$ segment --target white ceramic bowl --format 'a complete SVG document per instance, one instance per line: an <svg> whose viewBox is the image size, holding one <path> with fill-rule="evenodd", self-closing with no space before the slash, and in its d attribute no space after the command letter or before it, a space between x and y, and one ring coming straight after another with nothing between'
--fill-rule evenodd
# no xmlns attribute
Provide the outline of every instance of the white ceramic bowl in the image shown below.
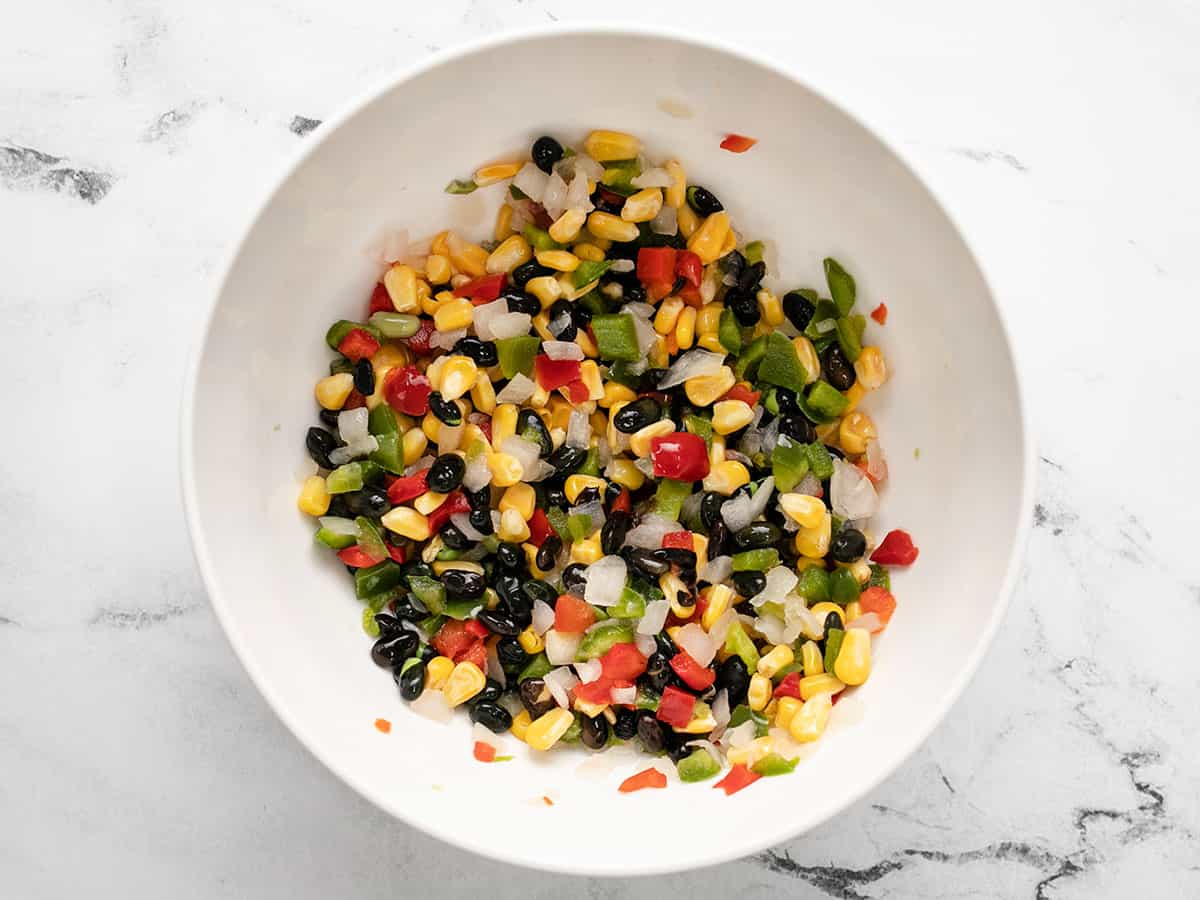
<svg viewBox="0 0 1200 900"><path fill-rule="evenodd" d="M494 40L439 58L374 91L317 130L261 206L233 255L196 360L183 414L183 479L194 548L212 603L238 655L263 695L304 745L362 795L410 824L466 849L505 861L564 872L622 875L675 871L743 856L818 826L885 778L931 733L974 671L1002 616L1030 508L1033 460L1014 361L1000 313L970 249L928 189L877 137L794 77L728 50L660 34L592 29L545 32ZM313 524L295 508L305 429L316 420L311 387L329 362L322 337L332 319L360 316L379 270L364 250L387 226L404 225L420 236L450 225L486 238L502 186L455 198L441 188L480 163L522 152L543 132L574 142L595 126L639 134L653 158L678 157L694 180L717 192L743 233L775 242L778 286L822 285L821 258L834 255L854 273L865 309L886 298L892 314L885 329L871 325L870 340L883 344L894 378L865 404L878 423L892 466L878 531L902 525L915 536L922 550L918 565L893 577L900 610L876 644L873 677L852 702L839 703L829 733L793 775L761 783L730 798L702 783L622 796L615 786L636 767L628 761L606 776L581 775L582 749L530 758L511 736L512 763L485 765L473 761L466 716L439 725L407 711L388 674L373 666L346 571L312 542ZM742 156L717 149L726 131L757 136L760 144ZM372 727L377 716L393 722L389 737ZM684 819L704 825L696 829L662 826Z"/></svg>

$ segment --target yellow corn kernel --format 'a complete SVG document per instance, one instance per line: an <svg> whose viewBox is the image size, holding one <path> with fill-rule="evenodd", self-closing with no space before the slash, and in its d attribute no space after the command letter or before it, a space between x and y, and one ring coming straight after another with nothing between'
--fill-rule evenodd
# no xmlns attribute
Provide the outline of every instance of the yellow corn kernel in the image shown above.
<svg viewBox="0 0 1200 900"><path fill-rule="evenodd" d="M499 451L507 438L515 435L516 424L518 415L518 409L516 405L511 403L501 403L494 409L492 421L492 446Z"/></svg>
<svg viewBox="0 0 1200 900"><path fill-rule="evenodd" d="M580 264L579 258L567 250L539 250L535 255L538 264L562 272L573 272Z"/></svg>
<svg viewBox="0 0 1200 900"><path fill-rule="evenodd" d="M823 623L830 613L834 613L838 618L840 623L844 626L845 618L845 614L843 608L834 603L826 601L812 606L809 610Z"/></svg>
<svg viewBox="0 0 1200 900"><path fill-rule="evenodd" d="M555 241L561 244L567 244L575 241L578 237L586 220L586 215L582 210L572 209L564 212L549 228L549 235Z"/></svg>
<svg viewBox="0 0 1200 900"><path fill-rule="evenodd" d="M826 511L824 503L818 497L797 493L785 493L778 496L779 506L787 516L804 528L815 528L819 526Z"/></svg>
<svg viewBox="0 0 1200 900"><path fill-rule="evenodd" d="M631 402L637 398L636 393L626 386L614 381L609 381L603 388L604 393L602 397L599 401L599 405L603 408L609 408L613 403L618 401Z"/></svg>
<svg viewBox="0 0 1200 900"><path fill-rule="evenodd" d="M371 358L372 366L375 370L377 383L380 379L379 370L400 365L406 365L412 363L412 358L407 348L396 343L385 342Z"/></svg>
<svg viewBox="0 0 1200 900"><path fill-rule="evenodd" d="M486 165L476 170L473 181L481 187L514 177L524 164L520 162L506 162Z"/></svg>
<svg viewBox="0 0 1200 900"><path fill-rule="evenodd" d="M756 673L751 677L747 695L747 702L752 710L759 711L765 708L771 698L772 692L772 685L770 679L763 675Z"/></svg>
<svg viewBox="0 0 1200 900"><path fill-rule="evenodd" d="M426 665L425 689L430 690L439 690L444 687L455 665L452 659L439 655L430 660Z"/></svg>
<svg viewBox="0 0 1200 900"><path fill-rule="evenodd" d="M493 237L495 241L501 242L505 240L510 236L514 234L511 224L513 211L511 206L505 203L499 206L494 224Z"/></svg>
<svg viewBox="0 0 1200 900"><path fill-rule="evenodd" d="M487 455L487 464L492 476L492 485L498 487L508 487L519 483L524 476L523 467L517 459L508 453L499 452Z"/></svg>
<svg viewBox="0 0 1200 900"><path fill-rule="evenodd" d="M700 226L700 221L697 215L688 204L685 203L677 208L677 224L680 235L684 238L689 239L693 236Z"/></svg>
<svg viewBox="0 0 1200 900"><path fill-rule="evenodd" d="M695 611L695 603L690 591L680 577L672 572L668 572L659 577L659 586L668 602L673 613L680 619L689 619Z"/></svg>
<svg viewBox="0 0 1200 900"><path fill-rule="evenodd" d="M697 311L694 307L688 306L681 311L675 329L676 342L680 351L690 349L694 342L695 330L695 325L697 317Z"/></svg>
<svg viewBox="0 0 1200 900"><path fill-rule="evenodd" d="M676 296L665 298L660 305L653 321L654 330L661 335L666 335L672 332L684 307L684 303L682 299Z"/></svg>
<svg viewBox="0 0 1200 900"><path fill-rule="evenodd" d="M701 620L702 627L709 631L716 622L730 607L734 595L732 590L727 585L715 585L708 590L708 603ZM699 553L697 561L699 565Z"/></svg>
<svg viewBox="0 0 1200 900"><path fill-rule="evenodd" d="M760 658L757 667L757 672L771 679L780 669L794 662L794 654L790 646L782 643L774 647L766 654Z"/></svg>
<svg viewBox="0 0 1200 900"><path fill-rule="evenodd" d="M748 404L740 400L723 400L714 404L713 408L712 427L717 433L727 435L737 431L749 424L754 419L754 412Z"/></svg>
<svg viewBox="0 0 1200 900"><path fill-rule="evenodd" d="M669 364L669 358L670 354L666 344L666 339L661 335L655 334L656 341L649 351L648 359L651 367L664 368Z"/></svg>
<svg viewBox="0 0 1200 900"><path fill-rule="evenodd" d="M525 628L518 636L518 641L523 650L527 653L531 655L537 654L543 650L545 645L542 637L534 630L532 625Z"/></svg>
<svg viewBox="0 0 1200 900"><path fill-rule="evenodd" d="M768 290L762 289L757 293L756 297L762 316L762 320L773 327L781 324L784 320L784 315L780 299Z"/></svg>
<svg viewBox="0 0 1200 900"><path fill-rule="evenodd" d="M879 347L875 346L868 346L863 348L859 357L854 364L858 384L868 391L877 389L888 379L888 373L884 357Z"/></svg>
<svg viewBox="0 0 1200 900"><path fill-rule="evenodd" d="M513 717L512 723L510 727L510 731L515 738L523 742L525 741L532 719L528 711L523 709L517 716Z"/></svg>
<svg viewBox="0 0 1200 900"><path fill-rule="evenodd" d="M805 743L817 740L825 730L832 707L831 693L821 691L804 702L789 724L788 732L796 742Z"/></svg>
<svg viewBox="0 0 1200 900"><path fill-rule="evenodd" d="M322 408L330 410L340 410L346 401L354 387L353 376L348 373L339 373L324 377L318 381L315 387L315 397Z"/></svg>
<svg viewBox="0 0 1200 900"><path fill-rule="evenodd" d="M845 605L844 617L847 622L852 622L863 614L860 601L853 601Z"/></svg>
<svg viewBox="0 0 1200 900"><path fill-rule="evenodd" d="M807 640L801 646L801 660L806 678L824 674L823 657L820 648L814 640Z"/></svg>
<svg viewBox="0 0 1200 900"><path fill-rule="evenodd" d="M598 355L598 349L594 341L586 331L581 330L577 333L576 342L583 351L585 356L591 359L595 359Z"/></svg>
<svg viewBox="0 0 1200 900"><path fill-rule="evenodd" d="M826 673L821 673L801 678L798 685L802 700L806 701L820 693L833 694L840 693L847 685L834 676Z"/></svg>
<svg viewBox="0 0 1200 900"><path fill-rule="evenodd" d="M608 704L600 703L593 703L577 698L573 699L573 709L585 716L592 718L603 714L608 707Z"/></svg>
<svg viewBox="0 0 1200 900"><path fill-rule="evenodd" d="M663 205L663 194L659 188L654 187L641 190L625 199L620 215L624 221L636 223L649 222L657 216Z"/></svg>
<svg viewBox="0 0 1200 900"><path fill-rule="evenodd" d="M649 456L651 452L651 441L657 437L663 437L674 432L676 428L672 420L663 419L645 426L630 436L629 441L631 451L638 457L644 458Z"/></svg>
<svg viewBox="0 0 1200 900"><path fill-rule="evenodd" d="M418 308L417 285L417 275L413 268L404 264L395 264L385 273L383 281L394 308L397 312L408 313L416 312Z"/></svg>
<svg viewBox="0 0 1200 900"><path fill-rule="evenodd" d="M716 719L710 711L700 716L694 716L683 728L673 728L677 733L690 734L706 734L716 727Z"/></svg>
<svg viewBox="0 0 1200 900"><path fill-rule="evenodd" d="M699 335L718 334L720 317L724 309L724 304L719 302L706 303L697 313L696 330Z"/></svg>
<svg viewBox="0 0 1200 900"><path fill-rule="evenodd" d="M638 226L634 223L625 221L617 216L600 211L594 211L588 216L587 225L588 229L595 237L612 241L623 242L635 240L639 234Z"/></svg>
<svg viewBox="0 0 1200 900"><path fill-rule="evenodd" d="M463 286L472 281L472 276L465 273L456 273L451 278L449 285L451 291ZM439 292L439 299L445 299L443 296L447 291Z"/></svg>
<svg viewBox="0 0 1200 900"><path fill-rule="evenodd" d="M528 242L522 235L513 234L506 238L489 254L485 265L487 273L492 274L506 273L510 272L518 266L530 260L532 256L532 250Z"/></svg>
<svg viewBox="0 0 1200 900"><path fill-rule="evenodd" d="M411 465L421 458L428 444L428 439L422 429L413 427L403 433L401 440L403 459L406 466Z"/></svg>
<svg viewBox="0 0 1200 900"><path fill-rule="evenodd" d="M857 560L848 567L859 583L864 584L869 581L871 574L871 568L868 562L864 559Z"/></svg>
<svg viewBox="0 0 1200 900"><path fill-rule="evenodd" d="M439 306L441 301L431 297L425 297L419 301L420 303L421 312L425 314L431 316L435 315Z"/></svg>
<svg viewBox="0 0 1200 900"><path fill-rule="evenodd" d="M472 323L474 307L469 299L463 297L439 304L434 314L434 325L438 331L447 332L466 328Z"/></svg>
<svg viewBox="0 0 1200 900"><path fill-rule="evenodd" d="M608 426L607 419L601 410L597 407L590 415L589 422L593 430L593 434L598 435L604 433Z"/></svg>
<svg viewBox="0 0 1200 900"><path fill-rule="evenodd" d="M626 133L606 130L597 130L590 133L584 140L584 149L587 155L599 162L631 159L637 156L641 148L641 143L639 139Z"/></svg>
<svg viewBox="0 0 1200 900"><path fill-rule="evenodd" d="M711 352L723 354L729 353L720 342L717 333L702 334L697 341L698 346Z"/></svg>
<svg viewBox="0 0 1200 900"><path fill-rule="evenodd" d="M669 206L679 209L684 203L686 198L686 174L684 168L678 161L672 160L665 163L663 167L673 181L665 190L665 203Z"/></svg>
<svg viewBox="0 0 1200 900"><path fill-rule="evenodd" d="M725 460L711 467L709 475L702 481L705 490L714 491L726 496L730 495L741 486L750 483L750 474L743 463L731 460Z"/></svg>
<svg viewBox="0 0 1200 900"><path fill-rule="evenodd" d="M496 397L492 381L485 370L478 370L475 385L471 388L470 396L474 409L484 414L490 415L496 409Z"/></svg>
<svg viewBox="0 0 1200 900"><path fill-rule="evenodd" d="M878 436L874 422L865 412L855 411L846 415L842 418L838 433L840 446L848 455L857 456L865 453L867 443Z"/></svg>
<svg viewBox="0 0 1200 900"><path fill-rule="evenodd" d="M574 721L574 715L569 709L555 708L536 719L526 729L524 739L526 744L533 749L543 751L550 749L566 732Z"/></svg>
<svg viewBox="0 0 1200 900"><path fill-rule="evenodd" d="M535 491L531 485L525 482L509 487L501 497L497 508L502 514L509 509L516 510L523 520L529 520L533 515L536 499Z"/></svg>
<svg viewBox="0 0 1200 900"><path fill-rule="evenodd" d="M836 420L832 422L816 426L816 432L819 440L828 446L836 445L838 441L838 433L840 425L840 421Z"/></svg>
<svg viewBox="0 0 1200 900"><path fill-rule="evenodd" d="M562 296L562 289L557 278L551 275L534 277L527 282L525 290L539 300L543 309L547 308Z"/></svg>
<svg viewBox="0 0 1200 900"><path fill-rule="evenodd" d="M721 211L710 215L704 221L688 239L687 245L689 250L697 254L705 265L709 264L719 258L724 244L731 231L730 220L727 212Z"/></svg>
<svg viewBox="0 0 1200 900"><path fill-rule="evenodd" d="M413 508L423 515L427 516L441 505L445 500L447 495L430 490L414 499L413 504Z"/></svg>
<svg viewBox="0 0 1200 900"><path fill-rule="evenodd" d="M598 262L602 261L606 258L605 251L596 245L588 242L581 242L573 245L572 252L582 260Z"/></svg>
<svg viewBox="0 0 1200 900"><path fill-rule="evenodd" d="M778 699L774 715L774 724L778 727L786 729L794 717L799 711L802 705L802 701L794 697L786 696Z"/></svg>
<svg viewBox="0 0 1200 900"><path fill-rule="evenodd" d="M421 421L421 428L429 441L437 442L441 423L432 412L427 412Z"/></svg>
<svg viewBox="0 0 1200 900"><path fill-rule="evenodd" d="M730 228L726 235L724 240L718 252L717 258L720 259L732 252L736 248L737 240L737 234ZM765 323L760 322L760 328L764 327Z"/></svg>
<svg viewBox="0 0 1200 900"><path fill-rule="evenodd" d="M532 318L532 322L534 329L543 340L555 340L554 335L550 332L548 327L549 321L549 315L546 309L544 309Z"/></svg>
<svg viewBox="0 0 1200 900"><path fill-rule="evenodd" d="M841 648L834 662L833 672L837 679L847 685L860 685L866 681L870 673L871 666L870 643L870 634L866 629L854 627L846 630Z"/></svg>
<svg viewBox="0 0 1200 900"><path fill-rule="evenodd" d="M614 459L610 464L611 480L633 492L641 487L645 480L645 476L630 459Z"/></svg>
<svg viewBox="0 0 1200 900"><path fill-rule="evenodd" d="M589 390L589 400L600 400L604 395L604 385L598 364L592 359L581 361L580 368L580 379Z"/></svg>
<svg viewBox="0 0 1200 900"><path fill-rule="evenodd" d="M709 538L704 535L693 533L693 545L697 558L697 568L701 570L708 561L707 552Z"/></svg>
<svg viewBox="0 0 1200 900"><path fill-rule="evenodd" d="M478 368L475 362L468 357L460 355L450 356L442 371L439 390L444 400L453 401L467 393L476 383L478 375Z"/></svg>
<svg viewBox="0 0 1200 900"><path fill-rule="evenodd" d="M711 405L732 388L736 380L732 369L728 366L723 366L714 374L691 377L685 381L685 392L690 402L699 407Z"/></svg>
<svg viewBox="0 0 1200 900"><path fill-rule="evenodd" d="M486 266L488 254L480 245L463 240L453 232L449 233L447 240L450 260L455 269L471 278L477 278L486 274Z"/></svg>
<svg viewBox="0 0 1200 900"><path fill-rule="evenodd" d="M775 742L769 735L756 739L747 744L737 748L730 747L726 754L727 761L732 765L743 765L747 767L753 766L756 762L774 751Z"/></svg>
<svg viewBox="0 0 1200 900"><path fill-rule="evenodd" d="M862 386L860 382L856 381L844 394L848 401L847 406L843 414L849 414L857 409L861 401L866 395L867 391Z"/></svg>
<svg viewBox="0 0 1200 900"><path fill-rule="evenodd" d="M437 285L448 283L453 273L451 268L449 259L445 256L431 253L425 260L425 271L430 283Z"/></svg>
<svg viewBox="0 0 1200 900"><path fill-rule="evenodd" d="M795 545L797 552L806 557L819 558L824 557L828 551L832 526L831 517L827 511L822 514L822 519L818 526L811 528L801 527L796 536Z"/></svg>
<svg viewBox="0 0 1200 900"><path fill-rule="evenodd" d="M435 561L431 564L434 574L439 576L451 570L465 571L481 575L485 574L482 566L478 563L471 561L458 560L448 561Z"/></svg>
<svg viewBox="0 0 1200 900"><path fill-rule="evenodd" d="M427 517L413 509L406 507L395 507L381 518L381 523L390 531L407 538L419 541L427 540L432 532Z"/></svg>
<svg viewBox="0 0 1200 900"><path fill-rule="evenodd" d="M501 512L499 526L496 533L499 540L515 543L522 543L530 538L530 530L526 520L516 508L508 508Z"/></svg>
<svg viewBox="0 0 1200 900"><path fill-rule="evenodd" d="M569 503L574 504L581 493L588 488L596 488L603 494L607 484L604 479L595 476L575 474L567 477L564 486L564 493Z"/></svg>
<svg viewBox="0 0 1200 900"><path fill-rule="evenodd" d="M725 461L726 442L723 435L713 434L711 441L711 445L709 451L709 456L710 466L715 466Z"/></svg>
<svg viewBox="0 0 1200 900"><path fill-rule="evenodd" d="M573 411L573 406L562 396L556 394L551 396L549 402L550 420L547 424L551 430L556 429L567 430L570 415Z"/></svg>
<svg viewBox="0 0 1200 900"><path fill-rule="evenodd" d="M457 706L475 696L484 688L486 680L485 675L475 663L465 660L456 664L445 684L444 693L447 703L452 707Z"/></svg>
<svg viewBox="0 0 1200 900"><path fill-rule="evenodd" d="M449 257L448 242L449 231L444 231L438 233L431 239L430 252L436 254Z"/></svg>
<svg viewBox="0 0 1200 900"><path fill-rule="evenodd" d="M599 533L583 541L576 541L571 545L570 554L570 562L588 565L597 561L604 555L601 546Z"/></svg>
<svg viewBox="0 0 1200 900"><path fill-rule="evenodd" d="M298 508L303 512L314 517L324 516L328 511L331 500L325 479L318 475L311 475L304 480L298 500Z"/></svg>
<svg viewBox="0 0 1200 900"><path fill-rule="evenodd" d="M797 336L793 341L793 345L796 350L799 361L805 373L805 384L813 383L818 379L821 371L819 358L812 342L804 336Z"/></svg>

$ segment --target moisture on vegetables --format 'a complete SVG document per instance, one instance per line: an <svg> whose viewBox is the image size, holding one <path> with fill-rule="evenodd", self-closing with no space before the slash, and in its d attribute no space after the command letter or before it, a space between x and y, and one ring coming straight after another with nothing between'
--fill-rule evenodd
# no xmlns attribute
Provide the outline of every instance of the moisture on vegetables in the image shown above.
<svg viewBox="0 0 1200 900"><path fill-rule="evenodd" d="M388 262L359 320L338 319L323 337L336 356L315 384L318 421L303 438L316 471L303 482L298 507L315 520L315 539L349 569L374 661L393 675L401 698L430 713L461 706L479 729L512 734L536 752L571 743L593 751L625 741L674 762L682 782L705 782L732 767L716 785L728 793L796 767L800 745L820 738L836 701L871 675L872 636L885 628L896 607L887 566L910 566L919 552L907 532L879 533L872 524L888 472L876 424L863 407L889 377L885 357L859 308L852 271L828 258L815 286L780 283L769 241L740 234L721 185L693 183L678 160L651 160L634 135L596 130L574 144L539 136L524 159L490 164L449 184L448 193L494 190L499 207L491 235L441 231ZM661 773L650 768L646 786L660 786Z"/></svg>

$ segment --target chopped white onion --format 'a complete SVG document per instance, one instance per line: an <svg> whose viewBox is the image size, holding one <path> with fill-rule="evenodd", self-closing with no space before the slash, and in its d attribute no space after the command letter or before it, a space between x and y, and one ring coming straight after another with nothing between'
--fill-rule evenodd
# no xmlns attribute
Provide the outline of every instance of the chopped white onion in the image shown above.
<svg viewBox="0 0 1200 900"><path fill-rule="evenodd" d="M540 203L542 199L550 177L532 162L527 162L513 178L512 184L532 201Z"/></svg>
<svg viewBox="0 0 1200 900"><path fill-rule="evenodd" d="M778 644L783 642L783 635L785 624L778 617L771 615L758 617L754 622L754 628L765 638L773 644Z"/></svg>
<svg viewBox="0 0 1200 900"><path fill-rule="evenodd" d="M337 467L354 459L366 456L378 449L378 440L373 436L368 434L366 437L355 442L331 451L329 455L330 461Z"/></svg>
<svg viewBox="0 0 1200 900"><path fill-rule="evenodd" d="M737 612L732 608L725 611L713 624L708 633L710 637L719 649L724 644L729 629L733 622L737 620Z"/></svg>
<svg viewBox="0 0 1200 900"><path fill-rule="evenodd" d="M431 348L451 350L457 342L467 335L467 330L463 328L445 332L439 331L435 331L431 337L430 342Z"/></svg>
<svg viewBox="0 0 1200 900"><path fill-rule="evenodd" d="M547 179L540 202L552 220L557 220L566 208L566 197L568 190L567 184L558 173L552 172Z"/></svg>
<svg viewBox="0 0 1200 900"><path fill-rule="evenodd" d="M530 398L536 390L536 385L530 378L519 372L512 377L507 385L497 393L495 398L498 403L508 403L521 404Z"/></svg>
<svg viewBox="0 0 1200 900"><path fill-rule="evenodd" d="M807 495L821 497L823 490L820 480L813 473L809 472L804 477L794 489L794 492Z"/></svg>
<svg viewBox="0 0 1200 900"><path fill-rule="evenodd" d="M583 662L577 662L573 663L575 671L581 682L587 684L595 681L601 677L603 668L601 660L597 658Z"/></svg>
<svg viewBox="0 0 1200 900"><path fill-rule="evenodd" d="M543 635L553 626L555 619L555 610L543 600L538 599L534 601L532 612L532 626L535 632L539 635Z"/></svg>
<svg viewBox="0 0 1200 900"><path fill-rule="evenodd" d="M612 688L610 694L612 704L632 705L636 703L637 695L637 687L632 685L627 687L616 687Z"/></svg>
<svg viewBox="0 0 1200 900"><path fill-rule="evenodd" d="M845 624L846 629L859 628L867 630L868 632L875 633L883 629L883 624L878 614L873 612L869 612L861 615L855 619Z"/></svg>
<svg viewBox="0 0 1200 900"><path fill-rule="evenodd" d="M565 440L565 445L585 450L589 448L592 431L589 416L580 410L573 410L569 417Z"/></svg>
<svg viewBox="0 0 1200 900"><path fill-rule="evenodd" d="M486 646L486 675L498 682L502 687L506 686L506 676L499 660L496 642L488 642Z"/></svg>
<svg viewBox="0 0 1200 900"><path fill-rule="evenodd" d="M798 583L798 579L794 571L789 567L780 565L774 567L767 572L764 588L752 600L752 605L757 607L769 602L782 604Z"/></svg>
<svg viewBox="0 0 1200 900"><path fill-rule="evenodd" d="M451 517L451 522L468 540L475 541L479 541L484 539L485 535L477 530L470 522L469 514L465 512L454 513Z"/></svg>
<svg viewBox="0 0 1200 900"><path fill-rule="evenodd" d="M655 477L654 465L652 459L648 457L636 459L633 465L647 477Z"/></svg>
<svg viewBox="0 0 1200 900"><path fill-rule="evenodd" d="M635 636L635 645L644 656L648 657L657 651L657 644L652 634L644 634L639 631Z"/></svg>
<svg viewBox="0 0 1200 900"><path fill-rule="evenodd" d="M628 313L632 315L636 318L650 319L656 315L656 308L642 301L625 304L622 308L622 312Z"/></svg>
<svg viewBox="0 0 1200 900"><path fill-rule="evenodd" d="M596 606L606 607L617 604L625 587L627 576L627 567L624 559L616 555L608 555L591 564L586 571L585 601Z"/></svg>
<svg viewBox="0 0 1200 900"><path fill-rule="evenodd" d="M670 366L657 386L661 389L666 389L681 384L688 379L694 377L712 375L718 372L724 364L725 355L701 349L693 349L682 355Z"/></svg>
<svg viewBox="0 0 1200 900"><path fill-rule="evenodd" d="M727 690L723 688L717 694L711 706L711 710L718 729L722 731L731 719L731 710ZM712 739L715 740L719 735L715 728Z"/></svg>
<svg viewBox="0 0 1200 900"><path fill-rule="evenodd" d="M692 748L700 749L709 754L719 766L723 766L725 759L717 746L712 741L707 738L695 738L687 741L687 747Z"/></svg>
<svg viewBox="0 0 1200 900"><path fill-rule="evenodd" d="M523 232L525 226L534 222L534 218L530 201L523 198L518 200L509 194L508 204L512 207L513 212L510 221L509 226L515 233L519 234Z"/></svg>
<svg viewBox="0 0 1200 900"><path fill-rule="evenodd" d="M650 228L653 233L667 235L673 235L678 232L677 209L665 203L650 223Z"/></svg>
<svg viewBox="0 0 1200 900"><path fill-rule="evenodd" d="M545 649L549 662L554 665L566 665L573 662L582 636L577 633L569 633L559 632L551 628L544 633Z"/></svg>
<svg viewBox="0 0 1200 900"><path fill-rule="evenodd" d="M532 319L530 315L526 313L510 312L493 318L489 324L493 339L497 340L526 335L531 327Z"/></svg>
<svg viewBox="0 0 1200 900"><path fill-rule="evenodd" d="M636 631L638 635L651 636L658 634L663 628L670 611L670 603L665 599L659 599L648 602L642 617L639 622Z"/></svg>
<svg viewBox="0 0 1200 900"><path fill-rule="evenodd" d="M401 476L406 477L429 468L430 468L435 458L431 455L426 454L410 466L406 467Z"/></svg>
<svg viewBox="0 0 1200 900"><path fill-rule="evenodd" d="M496 318L509 314L507 299L499 299L492 302L474 308L473 315L473 324L476 334L483 340L494 340L495 336L491 328L491 324Z"/></svg>
<svg viewBox="0 0 1200 900"><path fill-rule="evenodd" d="M578 684L579 680L567 665L549 671L544 677L545 684L558 705L564 708L570 708L570 690Z"/></svg>
<svg viewBox="0 0 1200 900"><path fill-rule="evenodd" d="M774 491L774 477L770 476L765 479L752 496L738 495L724 502L721 507L722 517L731 532L736 532L750 524L765 512Z"/></svg>
<svg viewBox="0 0 1200 900"><path fill-rule="evenodd" d="M756 724L751 718L735 727L727 729L723 734L721 740L721 745L735 748L744 747L756 739Z"/></svg>
<svg viewBox="0 0 1200 900"><path fill-rule="evenodd" d="M468 455L463 481L464 485L471 491L477 491L491 483L492 477L491 471L487 464L486 453L480 453L473 458Z"/></svg>
<svg viewBox="0 0 1200 900"><path fill-rule="evenodd" d="M568 509L568 516L581 515L587 516L590 521L588 537L604 526L606 518L602 503L598 500L594 500Z"/></svg>
<svg viewBox="0 0 1200 900"><path fill-rule="evenodd" d="M332 516L321 516L318 521L321 527L336 535L357 537L358 533L358 527L354 520L348 518Z"/></svg>
<svg viewBox="0 0 1200 900"><path fill-rule="evenodd" d="M524 479L530 482L539 482L555 474L555 468L544 460L539 459L535 461L532 468L524 470Z"/></svg>
<svg viewBox="0 0 1200 900"><path fill-rule="evenodd" d="M834 470L831 481L830 496L833 513L841 518L857 520L870 518L878 511L879 499L870 478L858 468L838 458L833 458Z"/></svg>
<svg viewBox="0 0 1200 900"><path fill-rule="evenodd" d="M368 436L369 432L368 418L370 413L364 406L354 409L340 411L337 417L337 424L338 432L342 440L347 443L354 443Z"/></svg>
<svg viewBox="0 0 1200 900"><path fill-rule="evenodd" d="M554 171L558 172L564 179L572 178L581 173L588 180L599 182L604 174L604 167L599 163L586 154L577 153L573 156L565 157L554 165Z"/></svg>
<svg viewBox="0 0 1200 900"><path fill-rule="evenodd" d="M590 200L587 175L577 173L570 181L564 202L567 209L588 213L594 208Z"/></svg>
<svg viewBox="0 0 1200 900"><path fill-rule="evenodd" d="M426 690L415 700L410 703L408 708L415 713L431 720L442 723L450 721L453 716L453 710L449 705L443 692L439 690Z"/></svg>
<svg viewBox="0 0 1200 900"><path fill-rule="evenodd" d="M716 653L717 648L708 633L699 625L695 623L688 623L680 628L675 635L675 643L692 657L695 662L702 666L709 666Z"/></svg>
<svg viewBox="0 0 1200 900"><path fill-rule="evenodd" d="M660 167L653 167L645 170L640 174L631 179L631 184L640 189L655 187L668 187L672 185L673 179L665 169Z"/></svg>
<svg viewBox="0 0 1200 900"><path fill-rule="evenodd" d="M878 483L888 479L888 467L885 455L879 440L872 439L867 442L866 449L867 473L874 482Z"/></svg>
<svg viewBox="0 0 1200 900"><path fill-rule="evenodd" d="M639 349L639 350L644 357L656 343L658 337L651 324L649 319L634 315L633 317L634 327Z"/></svg>
<svg viewBox="0 0 1200 900"><path fill-rule="evenodd" d="M625 543L638 548L659 549L662 545L662 540L665 535L679 531L681 527L678 523L652 513L643 515L638 525L626 534Z"/></svg>
<svg viewBox="0 0 1200 900"><path fill-rule="evenodd" d="M582 360L585 356L579 344L572 341L555 341L543 341L542 348L547 357L553 360Z"/></svg>
<svg viewBox="0 0 1200 900"><path fill-rule="evenodd" d="M698 574L698 579L713 584L720 584L727 580L732 574L732 557L722 555L709 560Z"/></svg>
<svg viewBox="0 0 1200 900"><path fill-rule="evenodd" d="M501 452L511 455L520 463L526 475L532 471L539 458L541 447L537 444L520 437L511 435L504 439L500 447Z"/></svg>

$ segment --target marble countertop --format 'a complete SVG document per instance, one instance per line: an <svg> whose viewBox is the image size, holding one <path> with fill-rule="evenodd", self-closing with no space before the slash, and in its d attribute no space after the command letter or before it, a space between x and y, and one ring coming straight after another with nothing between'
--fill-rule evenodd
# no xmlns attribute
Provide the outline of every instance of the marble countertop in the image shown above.
<svg viewBox="0 0 1200 900"><path fill-rule="evenodd" d="M988 5L936 2L829 4L603 3L610 21L657 23L723 36L794 68L883 132L940 193L979 251L1007 308L1026 371L1041 456L1036 526L1009 617L975 680L936 734L888 781L825 829L738 863L669 878L602 881L536 875L463 855L382 815L327 772L286 732L248 681L211 615L188 545L177 487L177 411L186 355L213 288L214 270L267 176L339 103L393 67L503 28L576 19L584 13L567 0L406 2L49 0L7 9L0 32L0 322L7 339L0 365L9 414L0 466L0 684L0 881L8 898L58 898L80 890L104 898L480 896L646 898L671 892L748 897L1175 897L1200 895L1198 724L1200 577L1191 441L1200 435L1192 372L1195 351L1172 343L1198 326L1196 242L1200 210L1200 7L1182 0L1024 0Z"/></svg>

